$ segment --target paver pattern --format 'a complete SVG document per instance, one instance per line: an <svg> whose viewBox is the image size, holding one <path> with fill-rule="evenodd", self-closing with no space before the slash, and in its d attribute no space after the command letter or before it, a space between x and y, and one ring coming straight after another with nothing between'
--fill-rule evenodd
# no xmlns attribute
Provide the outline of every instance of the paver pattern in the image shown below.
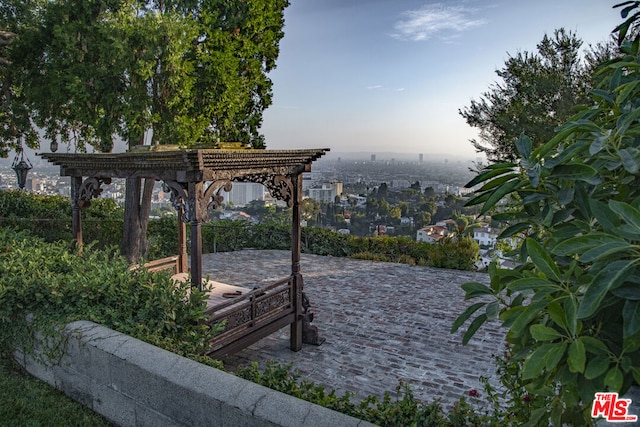
<svg viewBox="0 0 640 427"><path fill-rule="evenodd" d="M224 358L225 368L232 370L256 361L262 366L271 359L286 364L293 362L302 377L339 393L352 392L359 398L374 395L381 397L385 391L394 392L399 381L409 384L417 398L428 403L439 397L446 408L472 389L483 390L478 377L483 376L495 378L494 356L502 352L505 332L496 323L485 325L466 347L462 345L462 332L451 335L450 330L454 320L470 303L465 300L460 284L470 281L488 282L488 275L480 273L302 254L301 267L305 289L315 313L314 324L326 340L321 346L305 345L300 352L292 352L288 346L289 329L285 328L238 353ZM291 256L289 251L244 250L240 251L203 255L203 272L214 280L249 288L270 283L290 274Z"/></svg>

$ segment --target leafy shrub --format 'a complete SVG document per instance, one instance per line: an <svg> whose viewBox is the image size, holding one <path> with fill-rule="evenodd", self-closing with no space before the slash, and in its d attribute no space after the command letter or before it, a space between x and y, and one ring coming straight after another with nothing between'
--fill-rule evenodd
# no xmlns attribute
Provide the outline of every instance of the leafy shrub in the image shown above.
<svg viewBox="0 0 640 427"><path fill-rule="evenodd" d="M88 245L80 256L68 252L66 245L60 242L51 243L0 227L0 275L3 279L0 285L0 348L6 353L19 346L30 348L33 330L45 331L45 336L52 336L53 329L76 320L87 320L95 322L183 355L198 355L204 350L213 332L201 323L206 302L204 292L190 291L188 283L176 286L167 274L149 272L142 270L131 272L125 259L108 250L95 250Z"/></svg>
<svg viewBox="0 0 640 427"><path fill-rule="evenodd" d="M636 28L634 41L621 44L622 57L603 63L595 77L600 80L591 106L582 108L570 121L558 129L556 137L533 151L531 141L524 134L515 144L521 158L518 163L492 164L468 185L482 185L472 204L483 203L482 214L496 207L499 201L506 198L507 205L492 218L508 222L509 226L499 237L522 236L524 243L521 248L521 266L511 272L492 266L489 270L491 284L468 283L463 285L467 298L483 297L483 301L472 305L455 321L454 330L477 312L464 338L465 343L483 322L490 318L499 318L509 329L507 339L521 368L518 381L534 396L529 424L588 425L593 423L590 411L595 392L609 391L623 393L634 383L640 383L640 250L640 149L638 145L640 100L640 39ZM625 32L640 18L636 12L619 28ZM639 6L640 2L625 2L623 16Z"/></svg>
<svg viewBox="0 0 640 427"><path fill-rule="evenodd" d="M40 237L49 242L60 241L71 241L72 237L71 208L69 198L64 196L41 195L14 190L0 192L0 225L17 230L28 230L32 235ZM113 199L93 199L90 207L83 209L83 238L86 243L94 242L104 248L119 244L122 237L122 229L124 214L122 208L118 207Z"/></svg>
<svg viewBox="0 0 640 427"><path fill-rule="evenodd" d="M457 239L443 238L437 243L429 247L428 252L428 258L427 265L434 267L441 268L465 270L474 270L479 253L479 245L469 236L465 236Z"/></svg>
<svg viewBox="0 0 640 427"><path fill-rule="evenodd" d="M359 402L353 403L353 393L348 393L338 396L334 390L327 393L323 387L309 381L301 380L298 372L292 370L292 365L283 365L272 361L267 363L264 369L260 370L257 363L238 369L237 375L243 378L270 388L381 426L439 426L443 427L464 426L487 426L496 425L489 416L480 415L462 398L450 413L446 414L437 400L429 404L425 404L415 398L412 391L408 385L401 383L396 387L394 398L389 392L385 392L381 400L374 396L370 396Z"/></svg>
<svg viewBox="0 0 640 427"><path fill-rule="evenodd" d="M247 247L259 249L266 249L291 250L291 225L274 222L254 224L250 231L250 236Z"/></svg>
<svg viewBox="0 0 640 427"><path fill-rule="evenodd" d="M235 220L224 220L203 224L202 233L203 245L207 245L202 250L206 252L223 252L236 251L251 246L251 229L250 225L243 221Z"/></svg>

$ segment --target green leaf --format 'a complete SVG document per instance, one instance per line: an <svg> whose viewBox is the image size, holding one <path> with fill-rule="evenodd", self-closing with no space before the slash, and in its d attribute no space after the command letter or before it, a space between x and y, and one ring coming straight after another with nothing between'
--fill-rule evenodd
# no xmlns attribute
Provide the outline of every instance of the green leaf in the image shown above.
<svg viewBox="0 0 640 427"><path fill-rule="evenodd" d="M562 178L574 180L582 180L591 182L592 177L593 178L598 174L597 170L590 166L582 164L572 164L566 165L562 164L554 168L552 172L554 178Z"/></svg>
<svg viewBox="0 0 640 427"><path fill-rule="evenodd" d="M473 314L482 307L488 303L484 302L480 302L474 304L470 306L455 320L451 329L451 333L455 333L464 322L469 319L472 314Z"/></svg>
<svg viewBox="0 0 640 427"><path fill-rule="evenodd" d="M566 298L563 304L564 309L563 313L565 317L567 324L567 328L569 333L572 337L576 335L577 330L578 326L577 313L577 303L575 297L571 295L567 298Z"/></svg>
<svg viewBox="0 0 640 427"><path fill-rule="evenodd" d="M606 372L610 365L608 356L598 356L591 359L587 364L584 374L585 378L590 380L598 377L602 375Z"/></svg>
<svg viewBox="0 0 640 427"><path fill-rule="evenodd" d="M558 255L580 254L593 248L608 244L629 245L624 239L604 233L596 232L570 238L563 241L551 249L551 252Z"/></svg>
<svg viewBox="0 0 640 427"><path fill-rule="evenodd" d="M502 239L513 236L514 235L519 234L529 229L530 225L526 223L519 223L508 227L501 232L501 233L498 237L498 239Z"/></svg>
<svg viewBox="0 0 640 427"><path fill-rule="evenodd" d="M602 202L592 198L589 202L591 210L593 214L596 218L598 222L602 227L606 231L610 231L616 228L620 225L620 221L613 211L610 209L608 205Z"/></svg>
<svg viewBox="0 0 640 427"><path fill-rule="evenodd" d="M483 313L473 320L468 329L465 333L463 337L463 345L466 345L468 342L483 323L487 320L487 316Z"/></svg>
<svg viewBox="0 0 640 427"><path fill-rule="evenodd" d="M614 200L609 201L609 207L623 218L626 223L634 228L636 232L640 232L640 211L630 205L626 203Z"/></svg>
<svg viewBox="0 0 640 427"><path fill-rule="evenodd" d="M551 341L563 337L563 335L555 329L547 326L538 324L535 324L530 327L530 331L533 338L538 341Z"/></svg>
<svg viewBox="0 0 640 427"><path fill-rule="evenodd" d="M579 337L579 339L575 340L569 345L567 362L569 367L570 371L574 373L583 373L585 369L586 355L584 344L582 342Z"/></svg>
<svg viewBox="0 0 640 427"><path fill-rule="evenodd" d="M567 342L560 342L558 343L554 343L547 353L544 357L545 367L547 371L551 371L556 368L566 351L567 346Z"/></svg>
<svg viewBox="0 0 640 427"><path fill-rule="evenodd" d="M470 182L465 185L466 188L471 188L494 177L502 175L508 173L513 172L515 165L514 163L498 163L490 166L484 169L480 174L473 178Z"/></svg>
<svg viewBox="0 0 640 427"><path fill-rule="evenodd" d="M465 292L465 299L471 299L483 295L488 295L492 294L491 289L486 285L481 283L475 282L464 283L461 287Z"/></svg>
<svg viewBox="0 0 640 427"><path fill-rule="evenodd" d="M494 320L498 319L499 311L499 300L498 302L497 300L492 302L487 305L485 313L486 313L488 319Z"/></svg>
<svg viewBox="0 0 640 427"><path fill-rule="evenodd" d="M617 242L610 242L597 247L591 249L583 253L578 259L582 262L587 263L599 260L599 259L608 257L619 252L627 251L633 248L625 239L621 239Z"/></svg>
<svg viewBox="0 0 640 427"><path fill-rule="evenodd" d="M614 136L616 138L621 138L627 131L633 122L637 120L640 116L640 108L637 108L627 113L623 113L619 118L616 125Z"/></svg>
<svg viewBox="0 0 640 427"><path fill-rule="evenodd" d="M562 329L567 330L567 325L564 311L561 305L556 301L552 301L547 308L549 315L555 324L561 327Z"/></svg>
<svg viewBox="0 0 640 427"><path fill-rule="evenodd" d="M640 331L640 301L635 301L627 300L624 305L622 313L623 323L623 338L627 338L632 336Z"/></svg>
<svg viewBox="0 0 640 427"><path fill-rule="evenodd" d="M506 287L511 290L516 292L533 291L535 292L543 289L550 288L555 289L556 287L554 283L546 279L539 277L529 277L515 280L511 282Z"/></svg>
<svg viewBox="0 0 640 427"><path fill-rule="evenodd" d="M531 353L525 360L523 366L522 375L522 379L525 380L531 379L542 375L545 364L545 358L552 349L552 348L558 344L544 344Z"/></svg>
<svg viewBox="0 0 640 427"><path fill-rule="evenodd" d="M640 169L640 150L634 147L629 147L618 151L622 164L626 171L632 174L637 174Z"/></svg>
<svg viewBox="0 0 640 427"><path fill-rule="evenodd" d="M530 138L525 134L523 132L515 142L516 149L517 151L523 159L529 159L531 155L532 146L532 142Z"/></svg>
<svg viewBox="0 0 640 427"><path fill-rule="evenodd" d="M634 271L634 260L619 260L608 264L598 272L589 285L579 306L577 315L578 319L585 319L598 311L601 302L608 291L621 285Z"/></svg>
<svg viewBox="0 0 640 427"><path fill-rule="evenodd" d="M522 309L517 317L511 325L509 333L516 337L522 336L522 334L533 320L540 315L541 309L547 305L546 301L542 300L525 307L526 308ZM506 310L508 312L502 314L505 315L510 311Z"/></svg>
<svg viewBox="0 0 640 427"><path fill-rule="evenodd" d="M590 145L589 150L589 154L593 156L602 150L608 140L608 135L600 135L595 138L594 139Z"/></svg>
<svg viewBox="0 0 640 427"><path fill-rule="evenodd" d="M544 408L538 408L532 411L530 416L526 424L523 425L523 427L535 427L539 425L540 425L540 421L547 412L547 409L543 407Z"/></svg>
<svg viewBox="0 0 640 427"><path fill-rule="evenodd" d="M516 179L507 182L490 193L490 196L489 196L481 209L480 214L484 214L497 204L502 198L518 189L526 183L520 179Z"/></svg>
<svg viewBox="0 0 640 427"><path fill-rule="evenodd" d="M484 192L492 189L501 185L505 182L519 177L519 175L515 173L511 173L513 174L507 174L494 179L490 181L485 184L478 190L476 191L480 192Z"/></svg>
<svg viewBox="0 0 640 427"><path fill-rule="evenodd" d="M581 339L584 345L586 350L591 353L599 355L608 357L609 351L605 343L598 339L591 336L582 336Z"/></svg>
<svg viewBox="0 0 640 427"><path fill-rule="evenodd" d="M604 379L604 383L608 388L608 390L617 392L621 390L623 383L623 373L617 366L610 369L607 373Z"/></svg>
<svg viewBox="0 0 640 427"><path fill-rule="evenodd" d="M532 261L537 268L548 277L556 281L561 281L559 269L553 260L537 241L531 238L527 238L525 242L526 244L527 251L532 260Z"/></svg>
<svg viewBox="0 0 640 427"><path fill-rule="evenodd" d="M635 301L640 300L640 286L636 283L628 283L628 282L615 289L611 290L612 294L619 298L630 300L634 300Z"/></svg>

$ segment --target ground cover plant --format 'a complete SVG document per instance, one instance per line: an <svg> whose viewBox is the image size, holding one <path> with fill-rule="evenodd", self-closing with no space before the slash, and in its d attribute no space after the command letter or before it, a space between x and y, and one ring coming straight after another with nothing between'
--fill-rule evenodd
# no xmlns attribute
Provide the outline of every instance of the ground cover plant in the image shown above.
<svg viewBox="0 0 640 427"><path fill-rule="evenodd" d="M591 406L595 392L626 392L631 385L640 383L640 197L640 40L636 26L640 2L624 2L622 14L627 20L619 27L620 57L603 63L595 74L598 84L592 95L591 103L583 107L544 145L534 149L530 139L524 134L516 142L519 161L491 164L468 185L481 187L469 204L483 204L481 213L498 212L492 217L510 224L499 238L520 237L522 242L519 252L521 266L513 270L490 267L491 284L469 283L463 285L467 298L481 300L468 308L456 321L453 331L474 315L464 337L466 342L487 319L500 319L505 326L517 383L531 395L531 412L524 413L511 406L517 420L528 425L592 425ZM500 200L507 204L497 209Z"/></svg>
<svg viewBox="0 0 640 427"><path fill-rule="evenodd" d="M0 418L2 424L16 427L25 426L78 427L90 426L97 427L105 427L113 425L94 412L68 397L47 384L32 377L26 373L14 362L9 358L2 357L0 361Z"/></svg>

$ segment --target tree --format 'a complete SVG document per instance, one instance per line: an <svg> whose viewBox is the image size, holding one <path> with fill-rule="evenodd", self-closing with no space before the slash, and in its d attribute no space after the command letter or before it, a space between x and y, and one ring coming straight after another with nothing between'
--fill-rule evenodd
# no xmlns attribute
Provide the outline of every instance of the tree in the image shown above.
<svg viewBox="0 0 640 427"><path fill-rule="evenodd" d="M38 145L38 136L31 122L29 109L24 102L24 92L25 86L18 80L23 72L20 62L15 62L25 54L15 49L16 41L21 39L17 29L30 26L35 19L37 1L27 2L8 0L0 3L0 30L2 34L1 53L2 60L0 66L0 156L6 158L11 150L19 150L23 142L30 147L35 149Z"/></svg>
<svg viewBox="0 0 640 427"><path fill-rule="evenodd" d="M522 52L508 58L504 67L496 72L501 81L493 84L488 91L482 94L479 100L472 100L470 106L460 109L459 113L470 126L479 129L479 138L470 140L477 152L485 154L489 162L513 161L518 157L513 143L523 131L531 138L534 148L551 139L555 128L564 122L575 113L574 106L586 103L592 86L591 76L593 71L592 61L580 59L580 50L582 42L574 33L559 29L551 36L545 35L538 45L536 53Z"/></svg>
<svg viewBox="0 0 640 427"><path fill-rule="evenodd" d="M519 420L535 425L592 425L590 409L595 393L606 391L624 393L631 385L640 383L640 300L637 286L640 275L640 150L637 146L637 136L640 132L640 37L636 36L640 13L628 14L640 6L640 1L622 3L625 22L618 27L621 57L603 62L595 75L598 81L589 104L568 120L548 142L536 148L534 141L525 135L515 142L520 163L498 163L485 169L468 186L483 185L469 204L483 204L481 215L495 209L499 201L507 202L493 218L509 222L499 239L518 236L524 240L520 255L521 265L514 270L504 270L494 265L489 268L490 284L470 283L462 285L468 299L482 297L483 301L472 305L456 319L453 330L476 314L463 339L465 343L487 319L500 319L508 329L507 340L519 369L517 376L519 387L535 395L526 414L517 414ZM635 36L630 40L624 40L628 30Z"/></svg>
<svg viewBox="0 0 640 427"><path fill-rule="evenodd" d="M318 219L321 212L321 207L319 202L314 199L307 197L302 200L301 204L302 214L302 218L307 221L313 224L318 223Z"/></svg>
<svg viewBox="0 0 640 427"><path fill-rule="evenodd" d="M263 111L271 104L271 83L266 74L275 67L284 21L283 14L289 0L238 2L222 0L203 2L122 0L118 2L89 1L79 2L69 1L43 2L28 26L10 22L11 13L4 13L0 25L13 25L20 36L11 47L11 60L22 73L12 72L12 85L22 97L12 102L26 111L28 121L43 129L47 137L69 143L81 152L91 145L101 151L111 151L115 135L124 139L130 147L141 144L148 130L154 145L170 143L188 147L221 140L236 140L264 148L264 137L258 133ZM121 248L129 260L135 261L146 252L146 231L153 180L142 185L140 179L128 179L127 184L125 237ZM2 141L16 141L26 132L24 123L16 121L23 116L8 119L15 133ZM21 2L10 0L18 11Z"/></svg>
<svg viewBox="0 0 640 427"><path fill-rule="evenodd" d="M434 188L430 186L425 188L424 193L425 198L430 199L435 199L436 194Z"/></svg>

